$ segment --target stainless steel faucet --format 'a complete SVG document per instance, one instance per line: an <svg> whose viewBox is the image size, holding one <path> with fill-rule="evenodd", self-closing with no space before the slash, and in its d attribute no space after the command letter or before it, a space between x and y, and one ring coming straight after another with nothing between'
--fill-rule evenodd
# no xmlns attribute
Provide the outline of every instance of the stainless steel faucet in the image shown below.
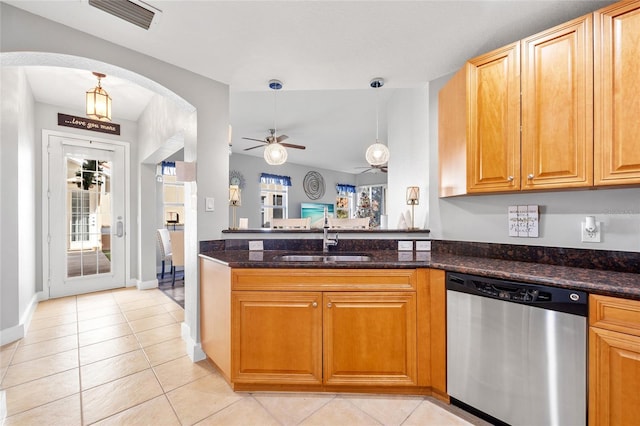
<svg viewBox="0 0 640 426"><path fill-rule="evenodd" d="M324 232L323 239L323 252L328 252L330 246L336 246L338 243L338 236L337 232L335 233L334 238L329 238L328 233L329 235L329 227L327 223L323 228Z"/></svg>
<svg viewBox="0 0 640 426"><path fill-rule="evenodd" d="M324 210L323 243L323 252L328 252L330 246L336 246L338 243L338 235L336 231L334 238L329 238L328 234L329 229L328 218L328 211L326 206Z"/></svg>

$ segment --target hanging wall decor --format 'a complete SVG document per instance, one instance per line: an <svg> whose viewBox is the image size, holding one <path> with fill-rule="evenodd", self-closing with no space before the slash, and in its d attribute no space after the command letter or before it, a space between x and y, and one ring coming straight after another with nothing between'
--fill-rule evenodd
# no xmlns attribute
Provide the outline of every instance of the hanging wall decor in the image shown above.
<svg viewBox="0 0 640 426"><path fill-rule="evenodd" d="M319 199L324 196L325 190L325 185L324 180L321 174L315 171L309 171L305 176L303 182L303 187L306 194L311 200L315 200Z"/></svg>
<svg viewBox="0 0 640 426"><path fill-rule="evenodd" d="M241 172L235 170L231 170L229 173L229 184L232 185L237 185L240 189L244 189L245 185L245 179Z"/></svg>

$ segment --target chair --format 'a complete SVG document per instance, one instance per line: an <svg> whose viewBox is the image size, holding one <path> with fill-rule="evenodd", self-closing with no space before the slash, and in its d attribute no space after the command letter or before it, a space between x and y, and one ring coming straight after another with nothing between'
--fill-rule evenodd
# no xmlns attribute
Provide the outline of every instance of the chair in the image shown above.
<svg viewBox="0 0 640 426"><path fill-rule="evenodd" d="M170 235L169 230L162 228L157 230L157 241L161 256L162 265L161 278L164 278L165 266L165 261L172 262L172 249Z"/></svg>
<svg viewBox="0 0 640 426"><path fill-rule="evenodd" d="M282 219L272 219L271 226L272 229L310 229L310 225L311 217L306 218Z"/></svg>
<svg viewBox="0 0 640 426"><path fill-rule="evenodd" d="M170 231L170 241L172 249L172 287L175 286L176 267L180 266L184 267L184 231Z"/></svg>
<svg viewBox="0 0 640 426"><path fill-rule="evenodd" d="M328 222L329 228L334 229L369 229L370 219L368 218L355 218L351 219L341 218L336 218L328 217Z"/></svg>

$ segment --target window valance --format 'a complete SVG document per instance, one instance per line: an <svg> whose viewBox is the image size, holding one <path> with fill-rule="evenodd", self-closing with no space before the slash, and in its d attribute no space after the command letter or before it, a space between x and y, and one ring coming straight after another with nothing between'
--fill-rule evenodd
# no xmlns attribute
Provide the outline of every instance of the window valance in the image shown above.
<svg viewBox="0 0 640 426"><path fill-rule="evenodd" d="M289 176L275 175L274 174L262 173L260 177L260 183L272 184L276 184L284 186L292 186L291 179Z"/></svg>
<svg viewBox="0 0 640 426"><path fill-rule="evenodd" d="M336 189L339 194L342 193L356 193L356 187L353 185L346 184L342 184L338 183L337 185L336 183Z"/></svg>
<svg viewBox="0 0 640 426"><path fill-rule="evenodd" d="M175 162L169 162L163 161L162 164L162 175L169 175L174 176L176 175L176 171Z"/></svg>

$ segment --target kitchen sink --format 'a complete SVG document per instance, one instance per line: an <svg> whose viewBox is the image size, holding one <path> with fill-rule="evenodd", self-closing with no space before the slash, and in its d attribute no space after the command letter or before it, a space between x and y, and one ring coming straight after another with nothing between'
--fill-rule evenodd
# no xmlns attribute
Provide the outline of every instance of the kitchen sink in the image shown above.
<svg viewBox="0 0 640 426"><path fill-rule="evenodd" d="M278 256L274 259L281 261L290 262L365 262L371 260L371 256L364 254L293 254L286 254L284 255Z"/></svg>

